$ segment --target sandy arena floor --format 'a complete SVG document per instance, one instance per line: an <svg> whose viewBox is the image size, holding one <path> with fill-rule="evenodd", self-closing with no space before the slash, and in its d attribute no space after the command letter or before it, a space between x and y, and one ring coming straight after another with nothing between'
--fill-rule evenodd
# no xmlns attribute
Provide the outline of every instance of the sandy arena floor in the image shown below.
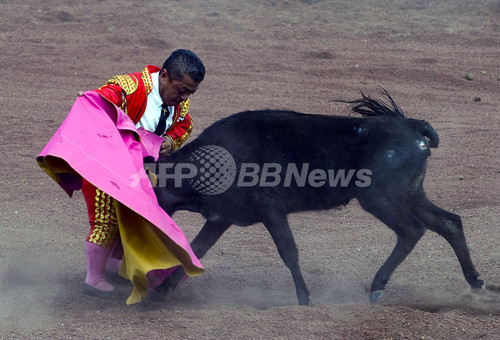
<svg viewBox="0 0 500 340"><path fill-rule="evenodd" d="M0 0L1 129L3 133L1 146L0 203L0 339L376 339L498 339L500 332L500 258L499 209L500 169L498 147L500 127L500 1L361 0L351 1L303 0L202 1L32 0ZM206 79L192 98L193 138L214 121L238 111L269 108L335 115L349 115L349 107L333 100L359 98L359 90L376 97L380 86L387 89L408 117L428 120L441 136L441 146L430 157L425 187L428 195L437 205L461 215L474 263L489 287L483 294L472 295L450 246L438 235L428 232L403 264L395 272L379 305L368 303L368 289L375 272L391 252L396 240L392 232L354 202L342 210L295 214L289 218L299 248L302 269L315 305L298 307L291 277L263 225L230 229L202 261L207 273L183 283L164 304L154 307L96 300L79 294L85 275L84 239L88 231L82 193L70 198L37 166L35 158L63 120L80 90L95 89L113 75L139 71L147 64L160 64L176 48L191 48L201 57L207 68ZM182 212L173 217L191 240L205 221L198 215ZM475 80L465 79L470 72ZM127 292L131 286L118 287Z"/></svg>

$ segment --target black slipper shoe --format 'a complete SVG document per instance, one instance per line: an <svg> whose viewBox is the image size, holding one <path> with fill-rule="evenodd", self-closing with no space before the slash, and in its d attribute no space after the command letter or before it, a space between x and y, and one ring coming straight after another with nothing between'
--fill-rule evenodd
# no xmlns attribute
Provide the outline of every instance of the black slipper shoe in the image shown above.
<svg viewBox="0 0 500 340"><path fill-rule="evenodd" d="M82 288L82 294L90 296L96 297L107 300L122 300L126 298L123 294L118 292L115 290L110 292L98 289L86 283L85 282Z"/></svg>

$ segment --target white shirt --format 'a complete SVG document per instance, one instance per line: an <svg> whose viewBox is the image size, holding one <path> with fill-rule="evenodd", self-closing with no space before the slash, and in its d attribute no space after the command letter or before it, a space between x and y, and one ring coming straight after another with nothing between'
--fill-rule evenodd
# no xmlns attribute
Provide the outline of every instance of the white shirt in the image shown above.
<svg viewBox="0 0 500 340"><path fill-rule="evenodd" d="M151 75L153 87L150 93L147 98L146 108L144 113L139 121L135 126L137 128L141 127L151 132L155 131L159 121L162 110L162 106L163 102L160 96L159 91L159 72L153 73ZM175 107L173 105L168 107L170 114L166 121L166 129L162 132L162 136L173 123L174 111Z"/></svg>

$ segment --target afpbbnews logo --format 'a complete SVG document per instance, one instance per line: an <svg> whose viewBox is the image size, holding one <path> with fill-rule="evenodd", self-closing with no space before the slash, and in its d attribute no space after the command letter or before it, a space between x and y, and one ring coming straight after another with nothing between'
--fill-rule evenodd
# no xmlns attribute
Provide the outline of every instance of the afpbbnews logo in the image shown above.
<svg viewBox="0 0 500 340"><path fill-rule="evenodd" d="M362 169L358 170L354 169L340 169L336 170L332 169L310 169L310 163L304 163L299 166L294 163L288 163L285 171L280 163L266 163L262 165L251 163L242 163L238 178L237 186L245 187L246 186L253 186L270 187L282 185L284 187L289 187L293 185L299 187L304 187L308 186L316 188L322 187L326 185L332 187L348 187L354 180L354 184L359 187L366 187L370 185L372 172L368 169Z"/></svg>
<svg viewBox="0 0 500 340"><path fill-rule="evenodd" d="M177 163L160 163L144 164L158 176L158 186L163 187L173 186L177 188L182 187L187 181L193 188L201 193L212 195L219 194L225 191L236 181L236 187L274 187L278 186L289 187L308 187L318 188L326 186L335 187L346 187L353 184L361 188L370 186L372 171L368 169L324 169L312 168L309 163L298 164L290 163L284 165L279 163L265 163L261 164L248 162L240 164L239 170L232 155L224 148L213 145L207 145L196 149L188 158L189 162Z"/></svg>

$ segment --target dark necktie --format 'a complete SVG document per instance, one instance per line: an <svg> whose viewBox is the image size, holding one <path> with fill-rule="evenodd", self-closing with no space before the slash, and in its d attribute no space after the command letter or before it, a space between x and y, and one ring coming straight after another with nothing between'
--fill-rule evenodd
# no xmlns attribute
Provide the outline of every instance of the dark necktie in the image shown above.
<svg viewBox="0 0 500 340"><path fill-rule="evenodd" d="M166 105L162 105L162 110L159 122L154 132L156 135L161 136L162 136L165 131L166 127L166 121L168 117L170 114L170 112L167 106Z"/></svg>

